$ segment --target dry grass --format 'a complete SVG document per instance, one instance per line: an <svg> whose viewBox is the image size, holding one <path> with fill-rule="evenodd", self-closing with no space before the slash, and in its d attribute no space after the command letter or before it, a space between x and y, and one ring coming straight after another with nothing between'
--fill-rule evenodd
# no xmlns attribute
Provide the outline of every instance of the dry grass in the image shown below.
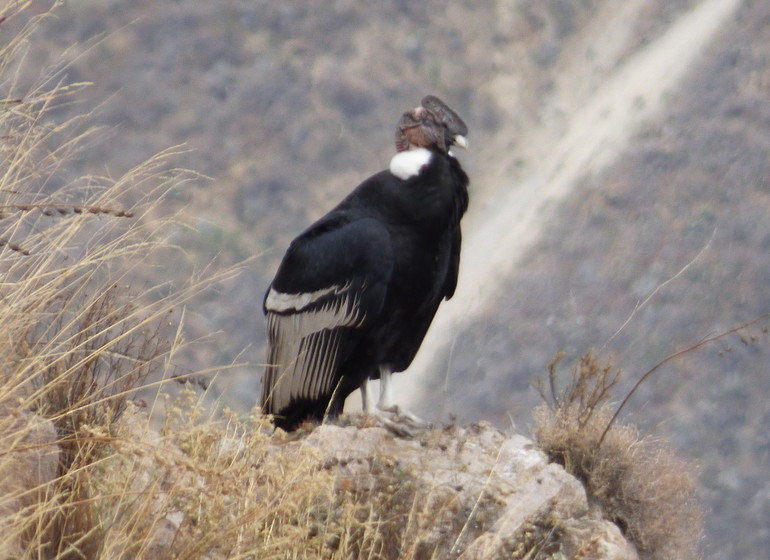
<svg viewBox="0 0 770 560"><path fill-rule="evenodd" d="M640 435L635 427L614 421L614 412L608 403L620 372L608 363L601 363L589 352L571 372L566 388L558 388L558 359L550 365L547 385L541 382L539 388L546 402L535 410L535 440L552 460L564 466L566 470L584 482L590 501L600 507L608 518L615 522L638 549L641 558L661 560L675 558L683 560L699 558L698 546L702 535L702 509L696 498L696 481L692 468L676 456L664 441Z"/></svg>
<svg viewBox="0 0 770 560"><path fill-rule="evenodd" d="M103 459L106 440L101 436L119 417L131 395L149 378L159 379L182 344L173 313L180 312L185 302L222 278L196 279L177 289L154 285L133 289L142 267L157 264L160 251L170 250L164 240L179 225L175 217L158 218L158 204L171 191L195 176L170 166L176 152L172 149L140 164L117 179L104 176L70 177L70 164L99 134L87 125L89 115L59 123L53 115L60 104L69 103L84 84L64 84L62 69L49 70L33 85L17 83L18 70L43 15L30 19L12 40L0 48L0 322L3 326L0 341L0 507L4 525L0 537L0 558L96 558L103 547L103 521L98 517L92 477L95 468ZM23 2L0 8L0 27L22 16L29 3ZM54 472L31 472L46 463Z"/></svg>

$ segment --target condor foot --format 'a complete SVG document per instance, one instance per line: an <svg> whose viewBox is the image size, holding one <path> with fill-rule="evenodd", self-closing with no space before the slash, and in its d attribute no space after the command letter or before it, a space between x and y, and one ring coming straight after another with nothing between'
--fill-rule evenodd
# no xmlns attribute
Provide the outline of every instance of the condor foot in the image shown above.
<svg viewBox="0 0 770 560"><path fill-rule="evenodd" d="M370 420L375 424L380 425L398 437L411 438L431 428L431 424L411 413L402 409L395 404L386 408L378 408L370 412L366 413Z"/></svg>

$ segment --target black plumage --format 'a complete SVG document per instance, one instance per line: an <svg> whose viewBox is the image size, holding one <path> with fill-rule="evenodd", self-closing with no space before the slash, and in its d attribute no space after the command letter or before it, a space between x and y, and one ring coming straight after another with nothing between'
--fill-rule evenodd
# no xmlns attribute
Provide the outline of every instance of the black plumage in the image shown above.
<svg viewBox="0 0 770 560"><path fill-rule="evenodd" d="M261 404L264 412L274 415L276 425L290 430L306 419L319 419L340 414L346 397L370 379L386 378L409 367L442 300L453 296L457 281L461 240L460 221L468 206L468 177L449 149L453 145L465 146L466 126L458 116L436 97L426 96L419 107L402 115L396 134L397 153L388 169L369 177L332 210L292 241L265 296L264 307L268 324L269 352L263 383Z"/></svg>

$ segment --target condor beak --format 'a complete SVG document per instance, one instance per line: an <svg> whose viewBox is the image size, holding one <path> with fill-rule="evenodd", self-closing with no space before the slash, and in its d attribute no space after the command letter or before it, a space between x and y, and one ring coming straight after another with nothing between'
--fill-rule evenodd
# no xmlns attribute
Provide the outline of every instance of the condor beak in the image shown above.
<svg viewBox="0 0 770 560"><path fill-rule="evenodd" d="M467 149L468 145L468 141L467 140L463 135L458 134L453 137L454 144L460 148L463 149Z"/></svg>

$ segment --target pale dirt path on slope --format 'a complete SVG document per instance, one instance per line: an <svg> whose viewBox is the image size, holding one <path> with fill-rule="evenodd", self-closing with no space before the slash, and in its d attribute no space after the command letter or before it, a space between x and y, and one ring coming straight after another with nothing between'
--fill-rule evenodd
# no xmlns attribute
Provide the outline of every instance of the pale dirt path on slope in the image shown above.
<svg viewBox="0 0 770 560"><path fill-rule="evenodd" d="M452 341L462 326L494 305L504 279L514 271L524 255L537 241L559 203L587 176L606 167L625 149L630 138L665 106L666 97L674 90L698 55L703 52L721 25L739 4L738 0L705 0L670 25L664 33L631 56L622 59L634 16L645 5L643 0L618 2L593 22L594 32L584 33L586 40L557 70L555 93L541 110L537 129L517 131L526 137L523 159L530 164L516 170L516 160L522 160L522 154L506 151L506 139L499 139L486 147L510 157L497 160L497 168L483 177L472 177L475 183L500 185L490 196L489 189L482 198L495 204L480 204L481 212L469 215L464 224L465 236L458 289L452 300L442 305L418 355L407 373L395 376L396 394L400 404L419 412L420 392L429 387L439 356L449 353ZM515 100L515 84L504 74L492 86L504 109L515 111L516 107L506 107L506 101ZM356 394L348 403L349 408L356 409L359 400ZM596 54L590 58L585 56L586 48ZM521 177L511 185L511 176Z"/></svg>

